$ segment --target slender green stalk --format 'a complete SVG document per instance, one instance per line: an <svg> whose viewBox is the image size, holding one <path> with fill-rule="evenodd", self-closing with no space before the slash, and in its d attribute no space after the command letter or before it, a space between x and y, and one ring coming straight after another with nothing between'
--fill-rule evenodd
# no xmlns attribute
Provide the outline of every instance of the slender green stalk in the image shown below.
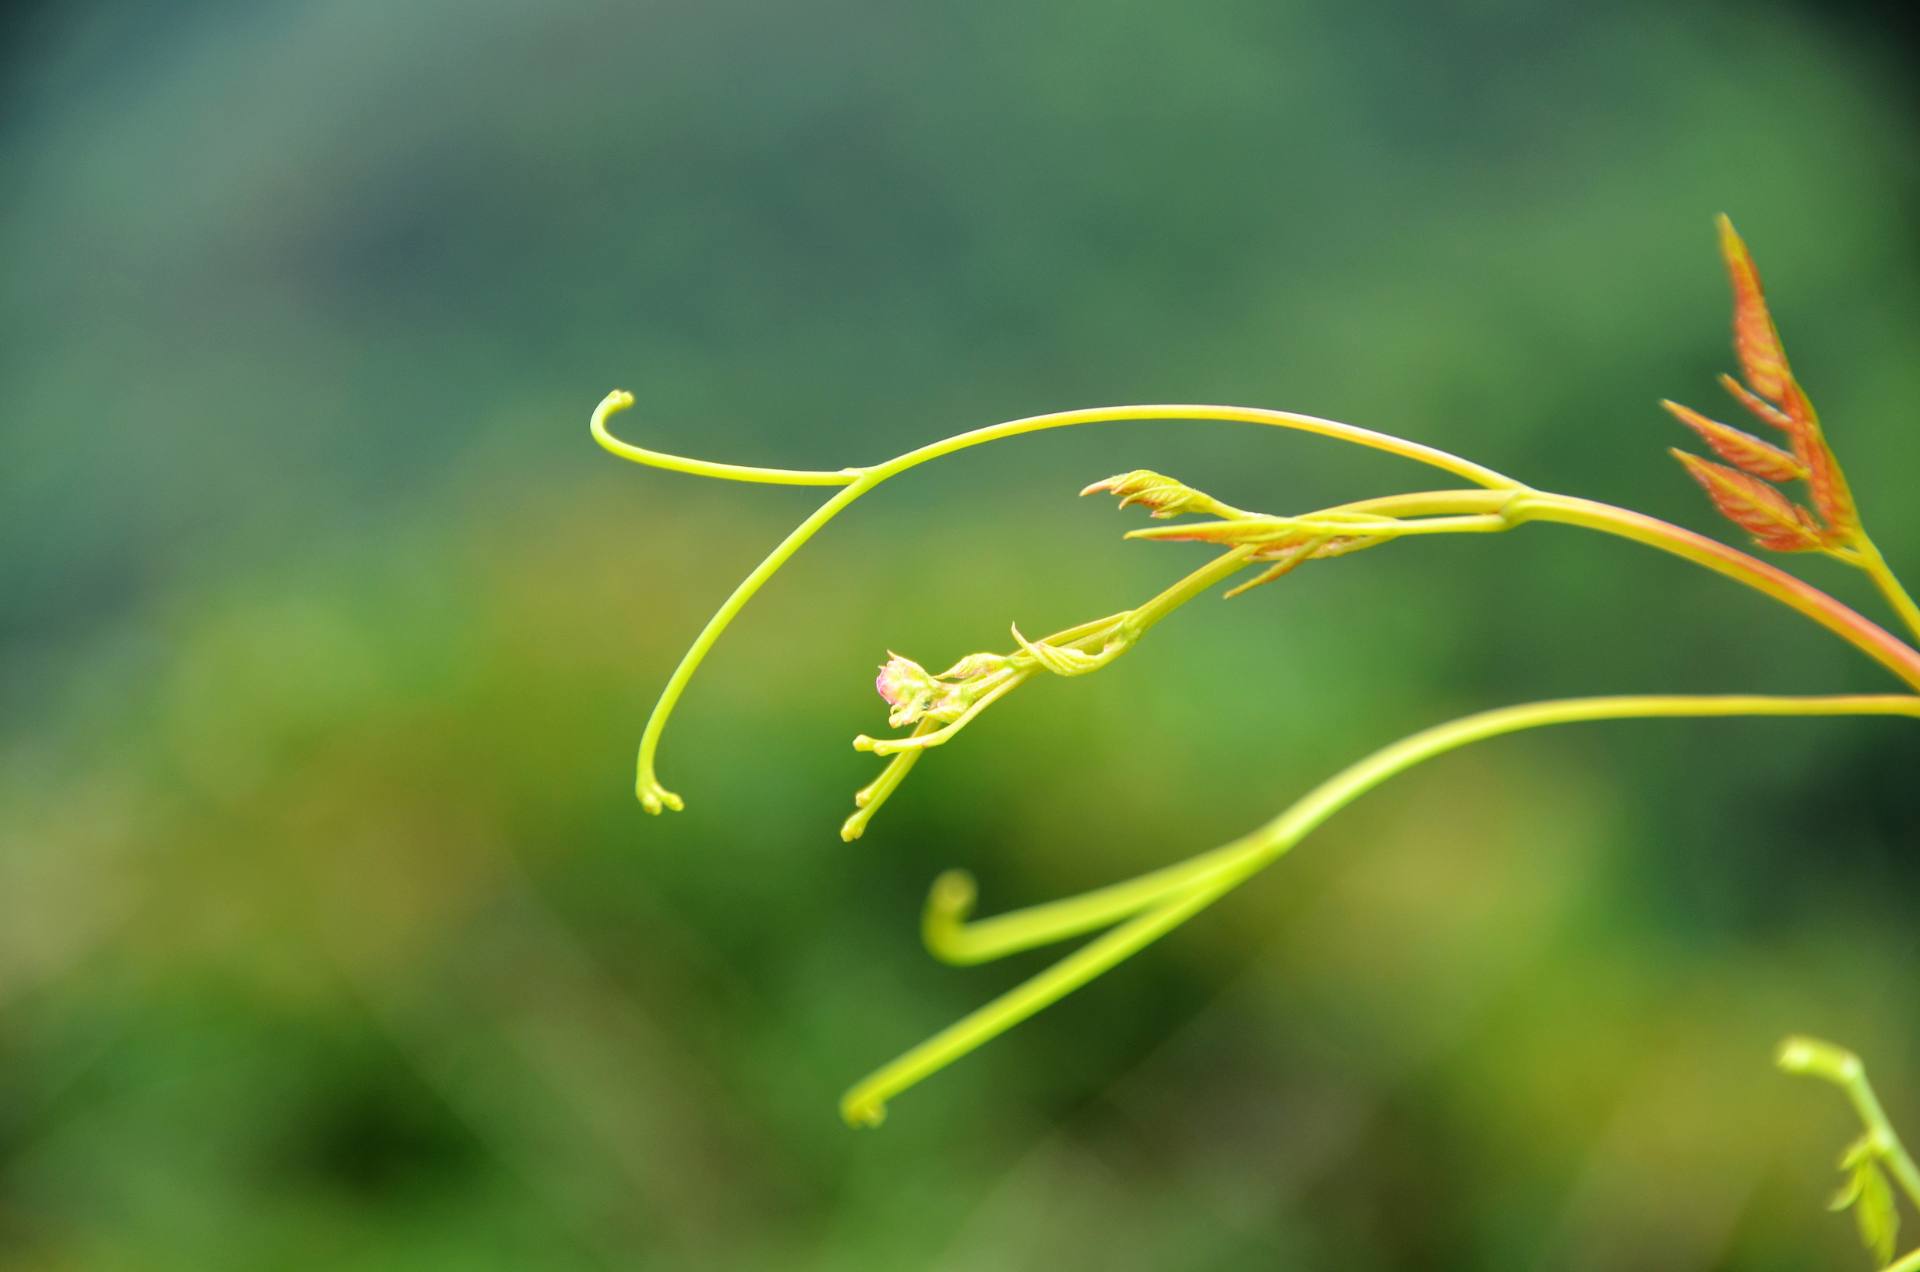
<svg viewBox="0 0 1920 1272"><path fill-rule="evenodd" d="M850 1089L842 1101L842 1115L853 1125L878 1125L890 1099L1125 960L1282 856L1337 811L1391 777L1436 756L1488 738L1549 725L1603 720L1693 717L1879 715L1920 718L1920 695L1797 696L1603 696L1535 703L1478 713L1425 730L1385 747L1324 782L1258 831L1186 864L1069 901L1035 908L939 934L975 961L1043 944L1119 922L1118 926L874 1072ZM945 876L949 900L970 893L970 886ZM988 934L979 948L966 946L984 928Z"/></svg>
<svg viewBox="0 0 1920 1272"><path fill-rule="evenodd" d="M1456 489L1425 491L1375 497L1331 507L1316 515L1343 513L1358 513L1389 517L1404 518L1453 514L1501 513L1518 494L1530 491L1530 487L1517 486L1503 489Z"/></svg>
<svg viewBox="0 0 1920 1272"><path fill-rule="evenodd" d="M655 776L655 760L661 736L673 709L702 661L724 630L764 584L818 531L872 487L872 482L864 476L834 494L782 540L735 588L688 647L662 691L643 731L637 759L636 792L645 811L656 814L664 808L679 811L684 807L681 797L664 787Z"/></svg>
<svg viewBox="0 0 1920 1272"><path fill-rule="evenodd" d="M1855 546L1859 554L1858 564L1867 574L1915 638L1920 641L1920 608L1894 574L1878 548L1863 531L1858 534Z"/></svg>
<svg viewBox="0 0 1920 1272"><path fill-rule="evenodd" d="M1176 895L1165 905L1142 914L1102 936L915 1047L856 1084L841 1100L841 1114L850 1125L873 1127L883 1122L887 1101L1107 971L1205 908L1219 895L1201 888Z"/></svg>
<svg viewBox="0 0 1920 1272"><path fill-rule="evenodd" d="M860 470L846 469L833 471L780 469L719 463L673 455L640 447L613 436L607 426L607 418L634 405L634 395L624 390L615 390L607 395L595 410L590 421L590 431L597 442L607 451L617 456L646 466L708 478L759 484L822 486L847 486L859 478Z"/></svg>
<svg viewBox="0 0 1920 1272"><path fill-rule="evenodd" d="M1515 495L1507 504L1507 516L1514 525L1537 520L1577 526L1628 539L1673 554L1752 587L1807 616L1880 662L1909 686L1920 690L1920 652L1826 593L1765 562L1722 543L1648 515L1591 500L1529 489Z"/></svg>
<svg viewBox="0 0 1920 1272"><path fill-rule="evenodd" d="M1521 484L1506 475L1440 449L1366 428L1292 412L1215 404L1149 404L1090 408L1043 414L1009 421L962 433L906 453L866 470L883 478L968 448L1021 435L1064 427L1130 421L1225 421L1274 426L1336 439L1408 458L1454 475L1475 485L1493 489L1515 489Z"/></svg>
<svg viewBox="0 0 1920 1272"><path fill-rule="evenodd" d="M1512 522L1497 512L1467 515L1408 518L1330 510L1302 516L1246 517L1220 522L1140 528L1125 534L1126 539L1183 541L1218 534L1223 536L1216 541L1269 542L1300 535L1400 538L1409 536L1462 533L1498 533L1512 528Z"/></svg>
<svg viewBox="0 0 1920 1272"><path fill-rule="evenodd" d="M1248 854L1250 843L1264 843L1284 819L1339 794L1340 801L1324 808L1324 817L1397 772L1462 745L1505 733L1552 724L1591 720L1736 715L1920 715L1920 698L1903 694L1835 697L1645 696L1561 700L1500 709L1469 716L1405 738L1339 774L1267 826L1249 836L1169 866L1068 898L966 923L974 901L974 884L962 871L943 874L930 893L922 928L932 953L949 963L974 965L1094 931L1238 867Z"/></svg>
<svg viewBox="0 0 1920 1272"><path fill-rule="evenodd" d="M1188 601L1247 566L1258 548L1242 547L1223 553L1206 565L1194 571L1121 619L1121 627L1129 640L1137 639L1156 624Z"/></svg>

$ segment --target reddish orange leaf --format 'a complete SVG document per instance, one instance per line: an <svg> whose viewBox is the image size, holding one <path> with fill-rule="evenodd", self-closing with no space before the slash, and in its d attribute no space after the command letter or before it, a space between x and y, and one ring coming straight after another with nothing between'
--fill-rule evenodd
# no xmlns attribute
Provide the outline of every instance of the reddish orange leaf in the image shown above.
<svg viewBox="0 0 1920 1272"><path fill-rule="evenodd" d="M1859 525L1855 504L1845 477L1824 435L1816 413L1801 386L1789 376L1783 406L1791 424L1790 435L1795 455L1806 469L1810 492L1815 506L1827 524L1840 538L1850 537Z"/></svg>
<svg viewBox="0 0 1920 1272"><path fill-rule="evenodd" d="M1706 492L1718 510L1736 525L1749 532L1760 546L1777 551L1808 551L1825 546L1820 530L1807 510L1789 501L1779 490L1753 476L1676 449L1672 452Z"/></svg>
<svg viewBox="0 0 1920 1272"><path fill-rule="evenodd" d="M1720 457L1741 470L1770 482L1782 482L1806 478L1808 471L1795 456L1745 432L1713 420L1672 401L1662 400L1661 405L1683 424L1693 430Z"/></svg>
<svg viewBox="0 0 1920 1272"><path fill-rule="evenodd" d="M1746 246L1725 214L1718 218L1721 250L1732 284L1734 300L1734 346L1747 380L1756 394L1772 402L1781 404L1790 375L1784 350L1766 304L1760 279Z"/></svg>
<svg viewBox="0 0 1920 1272"><path fill-rule="evenodd" d="M1738 402L1763 422L1784 430L1792 430L1792 420L1776 407L1748 389L1733 376L1722 373L1719 382Z"/></svg>

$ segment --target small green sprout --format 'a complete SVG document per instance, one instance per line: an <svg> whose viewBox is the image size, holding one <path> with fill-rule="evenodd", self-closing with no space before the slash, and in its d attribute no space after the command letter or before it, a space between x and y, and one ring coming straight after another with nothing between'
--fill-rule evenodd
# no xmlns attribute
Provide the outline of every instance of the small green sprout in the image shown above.
<svg viewBox="0 0 1920 1272"><path fill-rule="evenodd" d="M1830 1203L1832 1211L1853 1210L1862 1243L1886 1272L1913 1272L1920 1267L1920 1249L1894 1262L1901 1220L1889 1173L1895 1178L1910 1204L1920 1208L1920 1172L1885 1114L1865 1074L1864 1067L1857 1055L1843 1048L1814 1038L1795 1036L1784 1040L1776 1054L1777 1065L1786 1073L1820 1078L1840 1088L1853 1106L1865 1130L1843 1151L1837 1167L1847 1178Z"/></svg>

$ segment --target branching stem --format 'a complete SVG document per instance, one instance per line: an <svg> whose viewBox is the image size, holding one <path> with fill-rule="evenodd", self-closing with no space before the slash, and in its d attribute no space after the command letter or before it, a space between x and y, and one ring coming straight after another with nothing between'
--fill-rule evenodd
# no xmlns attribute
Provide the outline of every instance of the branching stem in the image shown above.
<svg viewBox="0 0 1920 1272"><path fill-rule="evenodd" d="M594 410L589 428L597 443L616 456L646 466L703 477L759 484L838 486L840 490L790 533L735 589L694 640L667 681L644 729L636 764L636 794L649 813L682 809L683 800L660 783L656 774L656 751L668 720L690 680L718 638L754 594L820 529L862 496L893 477L929 461L979 445L1035 432L1089 424L1134 421L1211 420L1267 425L1329 437L1413 459L1489 489L1515 490L1520 484L1495 471L1439 449L1369 429L1295 413L1257 408L1195 404L1118 406L1051 413L1004 422L946 438L869 467L834 470L790 470L716 463L641 448L611 435L607 419L635 404L631 392L615 389Z"/></svg>

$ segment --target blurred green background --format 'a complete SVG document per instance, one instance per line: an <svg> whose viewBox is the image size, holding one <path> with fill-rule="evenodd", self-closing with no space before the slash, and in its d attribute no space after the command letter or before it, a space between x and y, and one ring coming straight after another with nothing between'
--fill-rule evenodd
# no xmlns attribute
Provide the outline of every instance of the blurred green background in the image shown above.
<svg viewBox="0 0 1920 1272"><path fill-rule="evenodd" d="M1920 572L1920 239L1913 44L1872 10L1778 4L971 4L221 3L45 3L9 18L0 127L0 1267L23 1268L1317 1269L1866 1267L1847 1222L1821 1211L1851 1118L1834 1092L1772 1073L1770 1048L1789 1029L1832 1034L1865 1052L1896 1117L1920 1136L1917 734L1905 721L1620 724L1496 742L1397 780L1163 945L899 1101L881 1132L845 1130L834 1103L849 1081L1043 963L944 969L917 947L919 901L939 869L973 869L989 912L1098 884L1233 837L1368 748L1475 707L1593 691L1883 688L1877 668L1792 615L1655 553L1561 529L1393 547L1184 611L1106 673L1028 687L924 764L860 844L833 833L876 764L847 741L884 723L870 676L889 646L933 664L1134 604L1198 561L1193 548L1119 542L1138 517L1071 497L1082 483L1136 465L1171 470L1233 502L1286 511L1431 483L1404 462L1266 430L1206 424L1103 426L976 451L893 484L815 542L726 636L669 731L661 771L690 809L653 821L631 799L631 752L652 699L705 616L816 495L710 484L622 465L590 444L587 411L616 384L640 395L621 430L670 450L746 462L835 468L1015 414L1131 400L1283 405L1417 436L1535 481L1720 530L1663 448L1680 440L1656 397L1717 409L1728 311L1709 218L1726 209L1753 241L1791 349L1890 556ZM1867 605L1858 580L1813 561L1806 574Z"/></svg>

